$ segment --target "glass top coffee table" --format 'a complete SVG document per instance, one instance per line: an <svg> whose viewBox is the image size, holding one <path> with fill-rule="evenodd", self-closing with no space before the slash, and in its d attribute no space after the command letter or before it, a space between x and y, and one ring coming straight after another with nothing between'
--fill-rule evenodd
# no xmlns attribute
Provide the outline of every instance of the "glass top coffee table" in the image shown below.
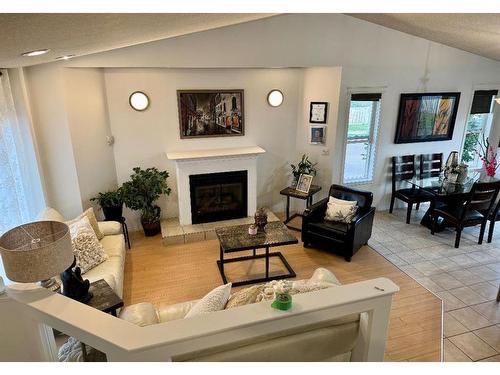
<svg viewBox="0 0 500 375"><path fill-rule="evenodd" d="M237 286L295 277L296 274L281 252L269 252L270 247L283 246L298 243L298 240L282 222L277 221L268 223L265 227L265 231L252 236L248 232L248 224L215 229L215 231L220 243L220 258L217 263L224 284L228 282L227 278L224 272L224 265L228 263L238 262L265 258L265 277L232 282L232 286ZM288 272L285 274L269 276L269 261L270 257L279 257ZM224 254L227 253L253 250L253 255L224 259ZM265 249L264 254L256 254L257 249Z"/></svg>

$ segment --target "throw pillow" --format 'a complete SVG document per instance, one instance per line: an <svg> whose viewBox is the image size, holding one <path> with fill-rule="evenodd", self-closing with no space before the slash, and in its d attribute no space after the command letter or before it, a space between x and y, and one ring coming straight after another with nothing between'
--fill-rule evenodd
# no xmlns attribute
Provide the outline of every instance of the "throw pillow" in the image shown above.
<svg viewBox="0 0 500 375"><path fill-rule="evenodd" d="M150 303L142 302L144 303L139 303L122 308L119 314L119 318L127 321L142 327L145 326L159 323L158 315L154 306Z"/></svg>
<svg viewBox="0 0 500 375"><path fill-rule="evenodd" d="M77 222L83 218L83 217L87 217L89 221L91 226L95 233L99 241L100 240L101 240L104 236L99 227L93 208L91 207L77 217L65 223L69 226L74 223Z"/></svg>
<svg viewBox="0 0 500 375"><path fill-rule="evenodd" d="M88 219L88 217L84 216L80 220L69 225L70 232L73 250L76 260L76 265L81 268L82 275L108 259L108 255L106 254L102 245L99 241Z"/></svg>
<svg viewBox="0 0 500 375"><path fill-rule="evenodd" d="M250 304L255 302L257 297L264 289L265 285L254 285L256 286L249 287L238 291L233 294L230 298L225 308L227 309L231 308L245 305Z"/></svg>
<svg viewBox="0 0 500 375"><path fill-rule="evenodd" d="M232 284L230 283L218 287L214 289L197 302L186 315L185 318L187 318L212 312L223 310L229 298Z"/></svg>
<svg viewBox="0 0 500 375"><path fill-rule="evenodd" d="M348 201L330 197L328 202L325 216L325 220L346 223L351 223L357 211L357 201Z"/></svg>

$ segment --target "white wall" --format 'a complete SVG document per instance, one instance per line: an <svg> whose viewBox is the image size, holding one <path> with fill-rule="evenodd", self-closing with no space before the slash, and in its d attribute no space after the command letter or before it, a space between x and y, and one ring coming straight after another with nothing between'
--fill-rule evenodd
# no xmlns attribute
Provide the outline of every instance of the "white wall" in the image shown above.
<svg viewBox="0 0 500 375"><path fill-rule="evenodd" d="M92 205L89 200L100 192L116 189L117 185L116 171L113 151L113 147L107 144L107 136L111 135L108 117L107 106L104 83L103 69L89 68L87 69L65 69L64 73L65 95L67 114L67 119L70 132L82 204L83 208L87 208Z"/></svg>
<svg viewBox="0 0 500 375"><path fill-rule="evenodd" d="M341 164L343 149L341 135L345 134L345 112L348 88L369 87L385 87L382 103L381 126L374 184L362 186L375 192L375 203L380 208L387 207L389 187L387 180L388 158L393 155L441 151L445 153L460 148L473 89L477 85L499 83L500 63L488 59L340 14L291 14L116 50L69 60L57 66L74 67L178 67L187 68L316 67L321 66L342 67L338 122L335 140L329 124L327 138L336 142L330 151L332 164L329 171L319 171L322 175L332 173L332 181L340 182ZM173 138L161 127L165 122L177 124L175 98L168 90L174 90L153 82L160 78L166 85L172 78L177 83L177 79L141 69L136 73L119 73L118 68L106 72L106 85L117 88L116 96L107 88L110 110L113 105L112 131L123 115L126 122L134 118L117 137L115 159L121 166L117 168L118 181L122 181L133 165L166 165L159 152L163 145L176 145L177 138ZM461 91L461 97L453 141L396 145L393 142L400 93L416 91ZM53 69L49 66L28 68L28 71L46 71L47 77L38 76L31 86L35 92L35 106L54 108L54 103L47 103L49 94L59 98L63 86L56 84L60 78L51 76ZM131 88L138 89L143 82L153 87L153 107L141 116L128 114L127 98ZM250 133L243 140L257 140L275 157L275 170L280 163L284 165L288 156L283 155L283 133L276 133L273 127L266 129L278 139ZM214 85L209 69L198 73L185 71L183 80L193 88ZM244 77L243 71L231 70L227 75L232 81L221 79L227 85L238 86L251 91L253 81ZM268 184L275 179L266 171L262 179L267 189L261 193L262 203L273 202L278 185ZM60 184L64 175L53 172L58 162L53 156L50 161L51 184ZM212 140L182 142L182 147L212 147ZM51 109L38 110L40 122L45 125L51 122ZM259 123L255 116L247 113L247 132ZM153 140L133 127L160 131ZM303 128L299 126L299 133L286 139L301 148L300 143L293 138L303 139ZM123 82L110 80L111 74L123 74ZM131 157L123 163L118 156L124 154L125 150ZM140 151L146 147L152 147L149 156ZM160 109L154 104L158 101L169 106ZM266 119L269 111L265 110L257 118ZM220 77L226 77L222 70L218 70ZM168 212L175 212L175 208L169 206ZM494 135L499 125L495 121ZM53 118L58 119L61 113L56 113ZM290 119L287 113L282 119ZM330 112L336 103L331 103Z"/></svg>
<svg viewBox="0 0 500 375"><path fill-rule="evenodd" d="M185 150L218 148L259 145L268 152L258 157L258 204L262 206L272 206L276 209L283 210L282 199L278 192L287 184L287 163L295 158L296 115L301 71L296 69L211 69L207 70L185 69L105 69L106 90L111 129L116 141L114 152L118 182L122 183L128 179L134 166L145 167L155 166L170 172L169 184L172 188L172 193L169 197L160 199L160 205L164 211L163 215L169 217L178 215L175 169L174 163L166 158L166 152ZM177 104L177 89L217 89L244 88L245 135L240 137L231 137L192 139L180 139ZM128 101L129 95L136 90L144 91L150 97L151 105L145 112L137 112L130 107ZM266 100L268 92L278 86L286 96L282 105L276 108L270 107ZM133 227L138 225L137 215L132 216L128 211L128 219L133 218Z"/></svg>

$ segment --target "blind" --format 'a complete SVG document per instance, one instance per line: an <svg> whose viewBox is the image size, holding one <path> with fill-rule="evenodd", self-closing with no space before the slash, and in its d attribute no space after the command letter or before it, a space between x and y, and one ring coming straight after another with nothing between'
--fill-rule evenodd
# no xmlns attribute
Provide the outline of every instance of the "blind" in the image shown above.
<svg viewBox="0 0 500 375"><path fill-rule="evenodd" d="M361 93L357 94L352 94L351 97L351 101L379 101L381 98L381 94L379 93Z"/></svg>
<svg viewBox="0 0 500 375"><path fill-rule="evenodd" d="M474 92L474 95L470 114L481 114L490 113L492 98L498 94L498 90L478 90Z"/></svg>

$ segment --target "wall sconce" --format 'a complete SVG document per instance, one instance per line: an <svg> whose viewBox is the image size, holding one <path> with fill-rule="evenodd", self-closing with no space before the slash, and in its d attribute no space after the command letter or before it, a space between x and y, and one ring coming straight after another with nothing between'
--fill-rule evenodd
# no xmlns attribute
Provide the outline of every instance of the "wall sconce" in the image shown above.
<svg viewBox="0 0 500 375"><path fill-rule="evenodd" d="M130 95L129 99L129 103L132 108L137 111L142 111L146 110L149 106L150 102L148 96L143 92L139 91L135 91Z"/></svg>
<svg viewBox="0 0 500 375"><path fill-rule="evenodd" d="M283 93L280 90L274 89L269 92L269 93L267 97L268 104L273 107L277 107L281 105L283 103L284 97Z"/></svg>

